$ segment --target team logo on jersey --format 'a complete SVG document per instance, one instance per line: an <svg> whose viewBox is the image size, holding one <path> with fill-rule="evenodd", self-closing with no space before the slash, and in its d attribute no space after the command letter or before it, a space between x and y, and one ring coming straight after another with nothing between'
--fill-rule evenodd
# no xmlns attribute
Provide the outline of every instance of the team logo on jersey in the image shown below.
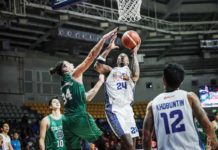
<svg viewBox="0 0 218 150"><path fill-rule="evenodd" d="M175 96L173 95L169 96L165 96L164 99L174 98L173 97Z"/></svg>
<svg viewBox="0 0 218 150"><path fill-rule="evenodd" d="M128 74L124 73L122 75L122 79L126 81L130 80L129 79L129 78Z"/></svg>
<svg viewBox="0 0 218 150"><path fill-rule="evenodd" d="M122 73L114 72L113 75L113 79L116 80L122 79L123 80L128 81L129 79L129 77L127 73Z"/></svg>
<svg viewBox="0 0 218 150"><path fill-rule="evenodd" d="M63 139L64 135L62 130L57 130L56 135L56 136L59 140Z"/></svg>

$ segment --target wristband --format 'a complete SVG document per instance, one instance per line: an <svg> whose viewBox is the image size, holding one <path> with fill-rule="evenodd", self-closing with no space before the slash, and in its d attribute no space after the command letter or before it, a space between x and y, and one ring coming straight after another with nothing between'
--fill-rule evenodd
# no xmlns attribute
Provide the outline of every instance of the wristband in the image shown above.
<svg viewBox="0 0 218 150"><path fill-rule="evenodd" d="M97 59L98 62L102 64L105 64L106 60L105 58L104 58L100 55Z"/></svg>

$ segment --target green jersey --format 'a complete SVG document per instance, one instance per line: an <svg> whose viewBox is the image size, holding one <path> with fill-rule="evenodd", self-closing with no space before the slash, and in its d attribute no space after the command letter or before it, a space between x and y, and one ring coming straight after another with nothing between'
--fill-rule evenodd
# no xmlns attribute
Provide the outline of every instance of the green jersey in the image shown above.
<svg viewBox="0 0 218 150"><path fill-rule="evenodd" d="M61 119L57 120L53 119L51 116L51 115L48 116L50 124L49 127L46 132L45 145L46 150L66 150L64 138L62 122L62 116Z"/></svg>
<svg viewBox="0 0 218 150"><path fill-rule="evenodd" d="M66 73L63 78L61 90L63 99L64 99L64 110L63 125L64 135L67 142L66 143L68 148L71 149L81 149L81 144L80 144L82 139L86 140L89 142L93 142L98 139L98 137L102 135L102 131L98 128L93 118L86 110L87 107L86 102L85 90L84 85L74 80L71 73Z"/></svg>
<svg viewBox="0 0 218 150"><path fill-rule="evenodd" d="M86 107L87 109L86 102L85 89L83 84L79 83L72 78L72 74L70 73L68 73L64 75L61 89L62 95L64 102L64 114L67 115L74 115L83 114L85 111L86 113Z"/></svg>

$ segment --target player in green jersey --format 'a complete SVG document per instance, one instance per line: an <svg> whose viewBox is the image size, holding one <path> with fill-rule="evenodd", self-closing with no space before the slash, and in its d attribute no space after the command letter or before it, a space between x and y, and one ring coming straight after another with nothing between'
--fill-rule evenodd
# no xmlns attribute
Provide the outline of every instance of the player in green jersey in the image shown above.
<svg viewBox="0 0 218 150"><path fill-rule="evenodd" d="M43 118L40 124L40 135L39 144L40 150L66 150L65 142L64 137L62 122L63 116L60 111L61 105L59 100L58 97L52 97L49 101L49 107L52 111L53 112L49 115Z"/></svg>
<svg viewBox="0 0 218 150"><path fill-rule="evenodd" d="M90 91L86 92L83 83L83 73L89 68L96 58L100 52L106 40L110 38L114 39L117 34L117 27L115 29L108 33L104 35L90 52L83 62L76 67L71 63L67 61L61 61L57 63L55 67L50 69L50 73L52 74L56 73L62 77L62 85L61 90L62 96L64 100L64 114L63 123L64 135L66 140L67 148L71 150L71 149L75 150L76 149L81 149L80 143L82 139L86 140L90 142L95 142L102 133L95 123L93 117L87 112L87 108L86 101L91 101L96 94L100 88L104 81L104 75L99 75L99 80L96 84Z"/></svg>

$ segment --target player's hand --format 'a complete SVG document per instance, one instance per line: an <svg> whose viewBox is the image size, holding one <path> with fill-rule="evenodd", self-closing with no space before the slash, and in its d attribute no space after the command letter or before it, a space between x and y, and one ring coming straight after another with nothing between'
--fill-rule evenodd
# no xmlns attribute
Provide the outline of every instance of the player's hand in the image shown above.
<svg viewBox="0 0 218 150"><path fill-rule="evenodd" d="M118 27L117 27L111 31L103 36L102 38L105 40L109 39L109 38L115 34L117 34Z"/></svg>
<svg viewBox="0 0 218 150"><path fill-rule="evenodd" d="M133 53L137 53L141 45L141 39L139 43L139 44L135 46L132 50Z"/></svg>
<svg viewBox="0 0 218 150"><path fill-rule="evenodd" d="M117 37L117 33L116 33L112 36L109 46L106 48L111 50L115 49L119 49L119 45L118 47L115 43Z"/></svg>
<svg viewBox="0 0 218 150"><path fill-rule="evenodd" d="M105 80L105 75L104 74L100 74L99 77L99 81L104 82Z"/></svg>

